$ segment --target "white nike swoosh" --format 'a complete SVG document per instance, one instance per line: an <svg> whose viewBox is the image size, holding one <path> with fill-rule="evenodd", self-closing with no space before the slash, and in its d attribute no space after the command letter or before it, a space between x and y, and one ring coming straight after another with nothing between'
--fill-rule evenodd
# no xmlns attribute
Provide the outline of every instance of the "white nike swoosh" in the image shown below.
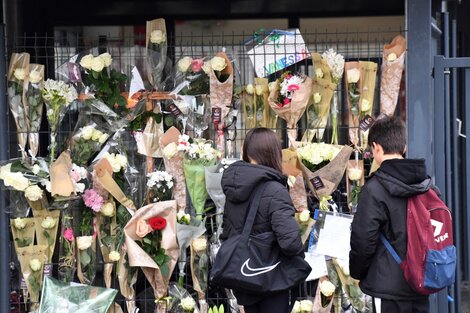
<svg viewBox="0 0 470 313"><path fill-rule="evenodd" d="M243 264L241 268L241 274L247 277L255 276L263 274L273 270L275 268L279 265L280 261L272 265L264 267L258 268L252 268L248 265L250 258L248 258ZM248 271L251 271L251 273L245 271L245 267Z"/></svg>

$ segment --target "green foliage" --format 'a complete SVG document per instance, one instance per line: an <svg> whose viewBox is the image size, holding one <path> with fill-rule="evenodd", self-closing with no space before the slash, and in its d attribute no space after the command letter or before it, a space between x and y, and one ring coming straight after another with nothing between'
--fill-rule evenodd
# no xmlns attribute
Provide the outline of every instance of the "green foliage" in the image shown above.
<svg viewBox="0 0 470 313"><path fill-rule="evenodd" d="M147 123L147 120L151 117L154 119L157 124L161 123L162 119L162 114L160 113L155 113L152 111L145 111L145 112L139 115L132 121L131 121L127 127L128 132L129 131L139 131L144 129Z"/></svg>
<svg viewBox="0 0 470 313"><path fill-rule="evenodd" d="M121 95L121 86L127 82L128 77L124 74L112 69L108 72L109 71L105 68L100 72L96 72L92 70L89 74L85 75L83 81L86 86L93 87L96 98L100 100L113 110L117 111L125 109L127 102L124 96Z"/></svg>

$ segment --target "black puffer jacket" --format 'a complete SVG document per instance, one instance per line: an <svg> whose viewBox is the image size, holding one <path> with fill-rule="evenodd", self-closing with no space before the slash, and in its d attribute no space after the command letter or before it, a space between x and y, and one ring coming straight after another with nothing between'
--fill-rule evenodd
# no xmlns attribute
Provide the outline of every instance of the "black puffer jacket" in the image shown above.
<svg viewBox="0 0 470 313"><path fill-rule="evenodd" d="M360 280L360 286L363 292L372 296L385 299L406 300L419 299L424 297L412 290L406 282L402 270L378 237L382 232L403 260L406 256L407 248L407 210L406 203L409 196L422 193L428 190L431 185L431 180L426 174L426 167L423 159L394 159L384 161L376 172L372 176L361 190L357 210L352 223L350 262L350 273L353 278Z"/></svg>
<svg viewBox="0 0 470 313"><path fill-rule="evenodd" d="M265 166L252 164L242 161L238 161L229 166L224 172L222 179L222 187L226 197L223 225L223 232L220 238L224 240L242 232L246 220L251 193L262 183L269 182L262 195L251 234L257 234L269 231L273 231L276 236L279 246L283 254L287 256L302 255L303 251L299 227L294 218L295 209L286 186L286 177L276 170ZM234 290L239 304L250 305L263 300L263 296L246 293L242 290Z"/></svg>

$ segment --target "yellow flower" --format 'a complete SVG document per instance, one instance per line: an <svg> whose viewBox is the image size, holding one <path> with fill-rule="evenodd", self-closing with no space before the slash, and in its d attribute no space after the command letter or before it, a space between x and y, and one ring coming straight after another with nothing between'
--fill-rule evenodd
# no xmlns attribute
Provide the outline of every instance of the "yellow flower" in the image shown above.
<svg viewBox="0 0 470 313"><path fill-rule="evenodd" d="M105 67L109 67L110 66L112 62L112 58L110 54L106 52L107 53L100 54L99 57L103 62Z"/></svg>
<svg viewBox="0 0 470 313"><path fill-rule="evenodd" d="M39 83L41 81L42 77L39 71L34 70L29 73L29 80L30 82L36 84L34 83Z"/></svg>
<svg viewBox="0 0 470 313"><path fill-rule="evenodd" d="M36 272L40 270L42 266L42 264L40 260L36 258L30 260L29 265L30 267L33 272Z"/></svg>
<svg viewBox="0 0 470 313"><path fill-rule="evenodd" d="M91 65L93 58L94 58L92 54L88 54L88 55L83 56L80 61L80 65L84 68L89 70L91 69Z"/></svg>
<svg viewBox="0 0 470 313"><path fill-rule="evenodd" d="M15 69L13 74L16 79L20 81L25 79L26 75L26 72L24 68L18 68L16 69Z"/></svg>
<svg viewBox="0 0 470 313"><path fill-rule="evenodd" d="M252 84L248 84L245 89L247 90L245 91L249 94L253 94L254 92L254 86Z"/></svg>
<svg viewBox="0 0 470 313"><path fill-rule="evenodd" d="M317 68L316 70L315 68L315 77L318 78L323 78L324 76L324 74L321 68Z"/></svg>
<svg viewBox="0 0 470 313"><path fill-rule="evenodd" d="M196 304L192 297L189 296L184 298L180 300L180 306L181 306L183 310L190 312L194 310Z"/></svg>
<svg viewBox="0 0 470 313"><path fill-rule="evenodd" d="M216 56L210 60L211 68L216 71L222 71L226 66L226 62L225 58L220 57Z"/></svg>
<svg viewBox="0 0 470 313"><path fill-rule="evenodd" d="M310 218L310 214L309 210L303 210L299 215L299 221L302 223L306 223L308 222Z"/></svg>
<svg viewBox="0 0 470 313"><path fill-rule="evenodd" d="M104 61L101 57L97 56L99 57L94 57L91 61L91 69L96 72L101 72L103 69L105 65Z"/></svg>
<svg viewBox="0 0 470 313"><path fill-rule="evenodd" d="M53 218L49 216L48 216L42 221L41 226L45 229L52 229L55 225L56 224L56 220Z"/></svg>
<svg viewBox="0 0 470 313"><path fill-rule="evenodd" d="M89 125L90 126L86 126L82 127L81 132L81 137L85 140L90 140L92 138L94 131L94 127Z"/></svg>
<svg viewBox="0 0 470 313"><path fill-rule="evenodd" d="M211 69L211 65L210 62L204 62L203 66L202 67L203 71L208 75L209 75L212 68Z"/></svg>
<svg viewBox="0 0 470 313"><path fill-rule="evenodd" d="M153 30L150 35L150 42L156 44L160 44L165 41L165 37L162 31L163 30Z"/></svg>
<svg viewBox="0 0 470 313"><path fill-rule="evenodd" d="M101 131L94 129L93 130L93 131L91 139L94 141L98 141L101 136L103 133Z"/></svg>
<svg viewBox="0 0 470 313"><path fill-rule="evenodd" d="M207 247L207 239L204 237L201 237L194 239L192 242L193 247L196 252L198 252L205 251Z"/></svg>
<svg viewBox="0 0 470 313"><path fill-rule="evenodd" d="M320 103L322 97L321 96L317 91L316 94L315 92L313 96L314 102L315 103Z"/></svg>
<svg viewBox="0 0 470 313"><path fill-rule="evenodd" d="M359 70L355 68L347 70L347 79L348 83L356 83L359 81L361 73L360 74L360 70Z"/></svg>
<svg viewBox="0 0 470 313"><path fill-rule="evenodd" d="M264 89L262 85L256 85L255 90L256 90L256 94L259 96L263 94Z"/></svg>
<svg viewBox="0 0 470 313"><path fill-rule="evenodd" d="M27 224L25 219L23 218L17 218L15 219L14 219L13 223L15 228L19 230L24 229L26 227L26 223Z"/></svg>
<svg viewBox="0 0 470 313"><path fill-rule="evenodd" d="M115 213L114 206L111 202L106 202L102 207L100 213L104 216L110 217L114 216Z"/></svg>
<svg viewBox="0 0 470 313"><path fill-rule="evenodd" d="M300 311L303 312L311 312L313 308L313 302L310 300L304 300L300 301Z"/></svg>
<svg viewBox="0 0 470 313"><path fill-rule="evenodd" d="M300 303L299 301L295 301L293 308L291 313L300 313Z"/></svg>
<svg viewBox="0 0 470 313"><path fill-rule="evenodd" d="M103 135L102 133L98 140L99 143L102 144L107 140L109 136L107 134L103 133Z"/></svg>
<svg viewBox="0 0 470 313"><path fill-rule="evenodd" d="M361 110L362 112L366 112L370 111L371 107L371 103L366 99L363 99L361 103Z"/></svg>
<svg viewBox="0 0 470 313"><path fill-rule="evenodd" d="M320 291L324 296L328 297L332 295L335 291L336 287L328 280L325 280L320 283Z"/></svg>
<svg viewBox="0 0 470 313"><path fill-rule="evenodd" d="M362 170L358 168L351 168L349 169L348 170L348 176L349 180L354 181L360 180L362 176Z"/></svg>
<svg viewBox="0 0 470 313"><path fill-rule="evenodd" d="M116 251L111 251L109 254L109 259L113 262L119 261L120 259L120 253Z"/></svg>
<svg viewBox="0 0 470 313"><path fill-rule="evenodd" d="M390 53L387 57L387 61L391 62L397 59L397 55L394 53Z"/></svg>

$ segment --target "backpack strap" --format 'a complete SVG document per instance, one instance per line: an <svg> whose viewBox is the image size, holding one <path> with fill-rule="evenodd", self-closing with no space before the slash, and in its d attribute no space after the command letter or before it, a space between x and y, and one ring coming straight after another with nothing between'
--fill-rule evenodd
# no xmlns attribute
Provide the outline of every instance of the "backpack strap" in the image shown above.
<svg viewBox="0 0 470 313"><path fill-rule="evenodd" d="M242 235L242 239L247 240L251 232L254 222L258 209L260 203L261 197L267 187L267 186L269 182L265 182L258 185L251 194L249 207L247 216L243 230L241 234Z"/></svg>
<svg viewBox="0 0 470 313"><path fill-rule="evenodd" d="M384 233L380 233L380 238L383 243L394 259L398 264L401 264L402 262L401 258L399 256L395 250L391 245L384 235L382 234Z"/></svg>

